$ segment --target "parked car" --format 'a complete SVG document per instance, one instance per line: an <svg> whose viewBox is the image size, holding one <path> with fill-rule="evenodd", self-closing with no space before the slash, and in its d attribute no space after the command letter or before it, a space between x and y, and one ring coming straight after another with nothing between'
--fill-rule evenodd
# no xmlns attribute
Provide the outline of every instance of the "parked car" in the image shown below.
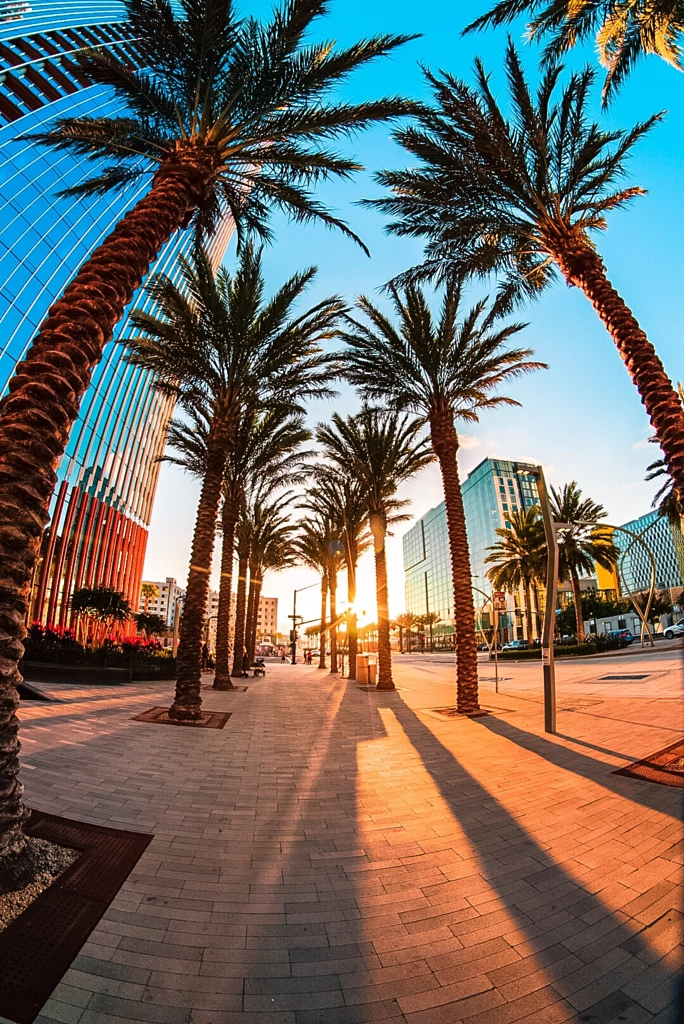
<svg viewBox="0 0 684 1024"><path fill-rule="evenodd" d="M606 633L607 637L612 640L624 641L624 646L630 646L634 641L634 636L629 629L622 629L620 630L613 630Z"/></svg>
<svg viewBox="0 0 684 1024"><path fill-rule="evenodd" d="M511 641L505 644L502 649L504 651L515 651L526 650L530 648L529 641L522 639Z"/></svg>
<svg viewBox="0 0 684 1024"><path fill-rule="evenodd" d="M664 635L666 639L671 640L677 637L684 636L684 617L664 630Z"/></svg>

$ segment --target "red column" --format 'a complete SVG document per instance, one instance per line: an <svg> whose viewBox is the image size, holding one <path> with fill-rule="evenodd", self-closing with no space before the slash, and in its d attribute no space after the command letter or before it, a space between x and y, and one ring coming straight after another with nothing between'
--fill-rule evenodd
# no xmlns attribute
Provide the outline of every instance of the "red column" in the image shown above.
<svg viewBox="0 0 684 1024"><path fill-rule="evenodd" d="M79 489L74 486L71 492L64 524L62 530L60 543L52 578L52 584L46 619L49 624L55 621L62 571L68 545L69 537L80 494Z"/></svg>
<svg viewBox="0 0 684 1024"><path fill-rule="evenodd" d="M99 565L100 560L108 508L103 501L98 501L98 508L97 520L95 528L91 554L85 579L85 586L92 587L97 575L96 570Z"/></svg>
<svg viewBox="0 0 684 1024"><path fill-rule="evenodd" d="M122 515L118 511L112 510L112 527L106 554L106 558L103 563L101 576L97 583L101 583L106 586L113 586L113 581L114 567L116 563L116 558L119 548L119 534L121 525Z"/></svg>
<svg viewBox="0 0 684 1024"><path fill-rule="evenodd" d="M59 522L61 516L68 487L67 481L63 481L60 486L53 516L49 529L48 543L42 565L33 611L33 620L43 621L44 606L48 582L58 534Z"/></svg>
<svg viewBox="0 0 684 1024"><path fill-rule="evenodd" d="M68 613L74 567L78 556L79 546L85 516L92 503L90 496L83 494L81 500L74 528L73 537L66 567L59 612L59 623L64 624Z"/></svg>
<svg viewBox="0 0 684 1024"><path fill-rule="evenodd" d="M94 496L90 500L88 511L82 528L83 542L80 550L77 554L77 558L74 573L74 580L73 589L77 591L84 583L84 577L88 572L90 561L90 550L93 532L95 525L100 502Z"/></svg>

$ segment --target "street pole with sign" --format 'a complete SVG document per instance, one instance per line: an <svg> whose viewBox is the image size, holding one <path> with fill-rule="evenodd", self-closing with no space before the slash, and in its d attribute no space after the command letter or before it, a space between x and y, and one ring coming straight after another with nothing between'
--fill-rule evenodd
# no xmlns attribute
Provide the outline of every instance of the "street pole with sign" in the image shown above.
<svg viewBox="0 0 684 1024"><path fill-rule="evenodd" d="M492 600L494 625L494 649L495 671L495 692L498 693L498 653L499 631L499 612L507 612L506 597L505 592L494 592Z"/></svg>

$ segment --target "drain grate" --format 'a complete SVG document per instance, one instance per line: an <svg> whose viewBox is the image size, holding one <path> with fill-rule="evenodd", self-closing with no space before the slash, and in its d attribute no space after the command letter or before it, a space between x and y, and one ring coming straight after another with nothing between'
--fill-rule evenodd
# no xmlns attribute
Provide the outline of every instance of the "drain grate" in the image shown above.
<svg viewBox="0 0 684 1024"><path fill-rule="evenodd" d="M467 714L459 712L455 706L449 706L449 707L429 709L428 713L434 714L443 717L460 720L464 719L487 716L491 714L490 711L483 709L475 713Z"/></svg>
<svg viewBox="0 0 684 1024"><path fill-rule="evenodd" d="M614 773L621 775L679 788L684 788L684 741L680 741L644 759L619 769Z"/></svg>
<svg viewBox="0 0 684 1024"><path fill-rule="evenodd" d="M156 724L196 728L223 729L227 721L231 716L231 712L201 712L200 720L186 721L180 721L169 718L167 707L154 707L142 713L132 717L132 720Z"/></svg>
<svg viewBox="0 0 684 1024"><path fill-rule="evenodd" d="M612 675L606 675L599 678L603 681L609 680L613 681L636 681L648 678L650 674L634 674Z"/></svg>
<svg viewBox="0 0 684 1024"><path fill-rule="evenodd" d="M31 1024L95 927L151 840L153 836L92 825L33 811L25 831L29 835L82 851L76 861L0 934L0 1015L20 1024Z"/></svg>

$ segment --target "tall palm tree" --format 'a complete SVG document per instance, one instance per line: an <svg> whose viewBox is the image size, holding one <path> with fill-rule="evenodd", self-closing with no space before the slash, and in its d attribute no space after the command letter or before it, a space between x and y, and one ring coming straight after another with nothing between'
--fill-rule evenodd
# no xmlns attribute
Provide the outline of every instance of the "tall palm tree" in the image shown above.
<svg viewBox="0 0 684 1024"><path fill-rule="evenodd" d="M476 87L449 75L427 75L437 104L420 115L417 126L398 132L396 137L418 163L408 170L382 173L378 178L393 194L372 203L394 217L390 231L426 239L425 262L404 278L501 275L500 301L509 302L536 297L560 271L567 283L582 289L612 337L640 395L671 470L680 499L684 494L684 415L679 398L655 350L629 308L611 284L591 236L607 226L606 214L644 192L640 187L616 188L632 148L658 122L659 114L627 131L603 129L591 119L591 69L573 74L562 91L558 85L562 67L554 64L543 73L535 95L529 89L515 48L509 43L505 58L511 116L507 118L494 95L482 62L476 61Z"/></svg>
<svg viewBox="0 0 684 1024"><path fill-rule="evenodd" d="M262 493L248 511L252 522L249 569L250 579L246 613L245 642L249 664L254 663L258 609L264 575L268 571L284 569L294 564L293 526L290 521L288 506L293 496L288 492L278 497L264 499Z"/></svg>
<svg viewBox="0 0 684 1024"><path fill-rule="evenodd" d="M326 669L326 657L327 609L331 570L331 550L338 539L331 516L325 512L315 510L313 516L309 515L299 522L299 532L295 542L296 553L299 560L319 574L321 578L321 609L319 660L318 669ZM300 508L307 508L305 504ZM296 629L296 622L292 625Z"/></svg>
<svg viewBox="0 0 684 1024"><path fill-rule="evenodd" d="M321 222L356 236L311 193L318 182L334 177L348 178L360 165L327 145L332 141L410 111L412 105L396 97L357 103L340 102L339 87L354 71L393 51L410 37L382 35L343 47L308 41L311 25L329 9L326 0L290 0L266 22L241 17L232 0L123 0L128 26L149 70L139 71L99 48L79 55L80 72L93 82L105 86L127 108L124 115L61 119L39 138L45 143L97 162L96 175L76 189L86 196L123 188L144 175L151 183L148 191L95 250L48 313L0 404L0 558L2 638L0 642L0 731L5 752L0 789L0 853L8 886L32 868L21 828L25 815L18 778L16 682L31 581L59 465L90 378L116 325L164 244L175 232L192 224L210 233L222 212L229 212L240 231L268 236L268 213L275 207L297 222Z"/></svg>
<svg viewBox="0 0 684 1024"><path fill-rule="evenodd" d="M660 516L666 517L671 524L679 527L684 517L684 503L677 494L671 472L665 459L660 458L649 464L645 478L647 482L658 480L662 482L661 486L654 496L651 507L657 508ZM684 409L684 385L680 382L677 387L681 403ZM652 437L648 440L657 444L657 438Z"/></svg>
<svg viewBox="0 0 684 1024"><path fill-rule="evenodd" d="M531 349L507 347L510 340L523 329L522 323L500 324L498 311L482 300L468 312L461 313L461 285L450 281L445 289L439 316L434 318L424 293L417 285L410 284L402 294L391 285L389 291L396 324L365 297L360 297L357 304L366 319L360 320L347 315L340 333L347 343L347 350L339 355L346 376L368 400L380 400L393 410L409 410L424 416L429 424L432 447L439 461L444 491L451 559L456 640L457 708L462 713L478 712L477 644L472 586L472 573L457 459L459 444L456 423L477 421L481 410L503 405L518 405L515 399L496 393L502 385L545 364L531 361Z"/></svg>
<svg viewBox="0 0 684 1024"><path fill-rule="evenodd" d="M366 503L359 481L335 468L318 465L311 479L307 502L301 506L331 518L334 524L334 530L339 539L339 554L346 570L347 580L347 600L349 609L346 615L347 631L348 676L350 680L356 679L356 657L358 649L357 614L354 606L356 598L356 577L358 558L369 545ZM331 593L331 621L335 618L332 609L332 597Z"/></svg>
<svg viewBox="0 0 684 1024"><path fill-rule="evenodd" d="M490 553L484 561L492 566L486 573L496 589L514 593L522 587L524 598L527 638L531 640L534 634L532 612L532 588L534 584L545 580L546 555L543 523L537 506L508 514L511 528L499 528L495 532L502 539L488 549Z"/></svg>
<svg viewBox="0 0 684 1024"><path fill-rule="evenodd" d="M576 623L576 634L578 642L584 641L584 632L581 595L580 574L594 574L595 563L606 569L613 569L617 562L619 551L613 542L611 528L601 527L601 520L605 519L606 514L603 507L589 498L583 498L582 493L576 482L572 481L560 490L551 487L550 505L553 518L564 527L559 533L559 580L571 582L573 593Z"/></svg>
<svg viewBox="0 0 684 1024"><path fill-rule="evenodd" d="M345 418L334 413L330 424L320 424L316 435L326 457L344 473L357 478L365 496L368 522L374 543L378 621L378 689L395 689L392 677L386 556L385 543L389 525L409 518L400 511L409 503L396 497L397 487L432 461L433 457L426 439L420 436L425 421L382 409L364 407L359 414Z"/></svg>
<svg viewBox="0 0 684 1024"><path fill-rule="evenodd" d="M311 433L303 424L303 417L276 409L259 412L250 409L240 418L227 459L224 473L220 527L222 542L216 640L214 689L234 689L230 674L230 619L236 527L247 490L272 483L273 489L289 485L301 468L301 462L307 453L300 447L311 438ZM208 428L207 419L200 410L193 410L185 420L173 419L170 425L166 443L178 454L165 454L161 460L178 465L200 479L205 475Z"/></svg>
<svg viewBox="0 0 684 1024"><path fill-rule="evenodd" d="M175 397L192 412L200 407L207 423L205 466L195 528L178 652L176 696L168 715L175 720L194 720L200 716L201 647L212 554L225 469L245 410L277 409L289 415L300 415L302 399L330 392L324 382L326 361L319 346L321 339L333 336L341 305L338 299L326 299L297 315L292 307L316 272L312 269L293 276L267 302L260 253L245 245L236 274L232 275L222 268L214 275L205 251L198 249L192 262L181 258L182 286L178 286L163 275L154 278L148 288L155 301L155 313L132 311L131 321L139 333L128 341L130 361L153 372L155 387Z"/></svg>
<svg viewBox="0 0 684 1024"><path fill-rule="evenodd" d="M499 0L491 9L468 26L464 32L509 23L523 14L533 16L527 28L530 39L550 38L544 52L547 61L566 52L579 42L593 35L601 64L607 69L603 92L605 103L614 94L626 78L640 56L655 54L682 71L681 35L684 30L684 0Z"/></svg>
<svg viewBox="0 0 684 1024"><path fill-rule="evenodd" d="M241 505L239 518L235 528L236 549L238 561L238 576L236 594L236 603L235 626L233 642L233 662L231 672L233 677L242 678L244 672L243 663L246 635L247 587L247 578L252 539L252 522L247 512L247 504L244 500Z"/></svg>
<svg viewBox="0 0 684 1024"><path fill-rule="evenodd" d="M418 623L418 618L414 613L406 612L397 616L394 621L396 626L399 630L400 636L400 653L404 652L403 644L404 634L405 630L408 637L408 647L410 652L411 640L410 642L411 631Z"/></svg>

